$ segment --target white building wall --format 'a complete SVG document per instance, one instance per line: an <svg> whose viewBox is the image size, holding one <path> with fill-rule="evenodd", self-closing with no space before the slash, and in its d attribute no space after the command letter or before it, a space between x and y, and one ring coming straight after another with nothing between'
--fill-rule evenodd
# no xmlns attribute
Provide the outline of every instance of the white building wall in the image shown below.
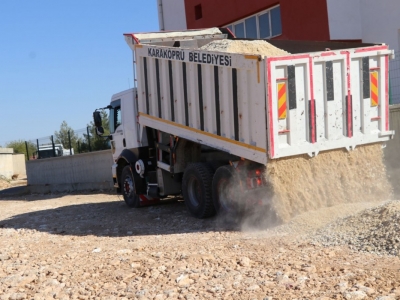
<svg viewBox="0 0 400 300"><path fill-rule="evenodd" d="M374 0L361 0L364 5L361 6L363 33L362 38L363 42L380 43L385 43L390 47L388 48L396 51L396 59L389 62L390 72L391 99L392 103L400 103L400 41L400 0L382 0L378 1Z"/></svg>
<svg viewBox="0 0 400 300"><path fill-rule="evenodd" d="M173 30L183 30L187 29L186 19L185 8L184 0L157 0L159 17L159 24L160 30L166 30L164 31Z"/></svg>
<svg viewBox="0 0 400 300"><path fill-rule="evenodd" d="M390 49L399 50L400 46L399 34L400 26L400 0L382 0L378 1L374 0L361 0L363 5L361 5L362 23L362 38L363 42L382 43L388 44Z"/></svg>
<svg viewBox="0 0 400 300"><path fill-rule="evenodd" d="M362 22L361 11L360 7L363 0L327 0L328 16L329 27L330 33L330 40L362 39Z"/></svg>
<svg viewBox="0 0 400 300"><path fill-rule="evenodd" d="M384 43L389 45L390 49L396 50L400 50L400 16L400 0L327 0L328 16L330 35L331 40L360 39L364 42L369 43Z"/></svg>
<svg viewBox="0 0 400 300"><path fill-rule="evenodd" d="M390 50L395 50L396 58L389 63L390 71L390 81L391 103L400 103L400 0L327 0L329 28L330 32L330 36L331 40L360 39L366 43L384 43L388 45Z"/></svg>

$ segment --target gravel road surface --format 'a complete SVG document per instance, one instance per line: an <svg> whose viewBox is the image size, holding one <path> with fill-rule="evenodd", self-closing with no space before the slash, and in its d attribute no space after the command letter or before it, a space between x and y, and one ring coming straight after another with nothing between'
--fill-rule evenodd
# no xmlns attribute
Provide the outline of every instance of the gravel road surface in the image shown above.
<svg viewBox="0 0 400 300"><path fill-rule="evenodd" d="M129 209L116 194L99 194L4 196L0 197L0 299L344 299L400 299L400 260L398 255L378 254L351 248L348 244L336 242L329 244L327 238L321 236L321 230L331 222L344 222L342 218L338 218L380 205L376 203L350 204L307 213L296 218L287 224L270 228L255 228L247 222L239 226L226 226L220 218L202 220L194 219L188 214L182 201L138 209Z"/></svg>

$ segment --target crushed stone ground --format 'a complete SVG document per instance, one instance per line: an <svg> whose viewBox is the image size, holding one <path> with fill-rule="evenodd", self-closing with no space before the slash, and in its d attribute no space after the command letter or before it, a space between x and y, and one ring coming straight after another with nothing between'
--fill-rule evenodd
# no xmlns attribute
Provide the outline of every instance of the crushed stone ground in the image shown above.
<svg viewBox="0 0 400 300"><path fill-rule="evenodd" d="M347 245L356 250L374 253L381 255L383 254L396 256L400 255L400 201L390 201L388 203L362 211L355 215L340 219L319 230L314 239L326 246L339 245Z"/></svg>
<svg viewBox="0 0 400 300"><path fill-rule="evenodd" d="M119 196L108 194L83 194L71 195L55 194L0 198L0 299L296 299L400 299L400 256L362 252L351 249L345 244L325 245L309 237L335 219L341 210L347 216L381 204L374 202L364 205L342 204L338 207L324 208L327 219L321 218L307 226L303 224L318 214L318 210L299 215L288 224L272 228L237 230L224 228L217 219L198 220L191 217L182 201L138 209L128 209ZM356 232L363 226L354 226Z"/></svg>

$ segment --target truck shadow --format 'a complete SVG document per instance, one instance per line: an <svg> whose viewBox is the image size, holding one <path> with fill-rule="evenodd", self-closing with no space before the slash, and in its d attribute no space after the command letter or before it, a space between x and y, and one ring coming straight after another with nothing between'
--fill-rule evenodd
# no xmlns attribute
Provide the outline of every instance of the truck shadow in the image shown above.
<svg viewBox="0 0 400 300"><path fill-rule="evenodd" d="M12 187L5 189L0 190L0 201L28 201L49 200L58 199L62 198L67 195L69 196L74 195L79 196L86 195L90 195L99 193L109 195L116 195L115 190L104 191L98 190L90 191L90 190L74 192L58 192L54 193L34 194L30 193L29 187L25 186L19 186L15 187Z"/></svg>
<svg viewBox="0 0 400 300"><path fill-rule="evenodd" d="M135 209L128 208L123 201L112 201L108 202L77 204L55 208L33 211L16 215L4 220L0 221L0 228L35 230L41 232L60 235L89 236L107 236L111 237L132 236L152 235L173 234L197 232L220 231L233 231L240 230L240 226L231 222L226 222L217 217L205 219L197 219L191 216L187 210L183 201L178 201Z"/></svg>

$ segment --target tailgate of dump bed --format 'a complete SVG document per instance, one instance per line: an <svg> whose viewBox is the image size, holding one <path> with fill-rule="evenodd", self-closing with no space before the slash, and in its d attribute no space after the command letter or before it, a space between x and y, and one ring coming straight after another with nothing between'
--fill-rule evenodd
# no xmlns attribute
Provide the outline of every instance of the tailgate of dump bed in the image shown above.
<svg viewBox="0 0 400 300"><path fill-rule="evenodd" d="M267 58L266 64L268 99L267 97L269 159L303 154L316 155L320 151L341 148L353 149L358 145L386 141L393 137L394 131L389 131L388 66L389 57L393 53L384 45L361 48L310 53Z"/></svg>

